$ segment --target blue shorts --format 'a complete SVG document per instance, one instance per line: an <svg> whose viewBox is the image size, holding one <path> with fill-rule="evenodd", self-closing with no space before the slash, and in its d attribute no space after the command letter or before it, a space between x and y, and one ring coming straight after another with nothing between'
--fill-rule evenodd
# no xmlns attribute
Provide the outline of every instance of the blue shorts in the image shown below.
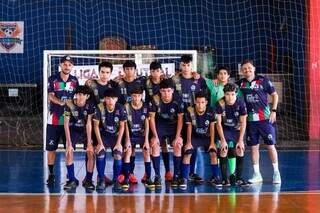
<svg viewBox="0 0 320 213"><path fill-rule="evenodd" d="M87 136L85 128L83 131L81 131L76 129L70 128L70 136L73 148L74 148L75 151L76 149L76 144L80 144L83 143L84 145L84 149L86 149L87 143Z"/></svg>
<svg viewBox="0 0 320 213"><path fill-rule="evenodd" d="M162 135L158 134L160 143L161 147L162 146L166 144L170 145L171 147L172 145L172 143L175 138L175 133L174 135L170 135L164 134Z"/></svg>
<svg viewBox="0 0 320 213"><path fill-rule="evenodd" d="M55 125L47 124L46 135L46 150L49 151L53 151L57 150L60 139L62 140L64 145L65 145L65 135L64 126L62 125Z"/></svg>
<svg viewBox="0 0 320 213"><path fill-rule="evenodd" d="M229 141L238 142L240 134L240 131L232 130L225 129L223 130L225 139L227 143L231 142Z"/></svg>
<svg viewBox="0 0 320 213"><path fill-rule="evenodd" d="M275 128L274 124L271 124L268 119L264 121L262 121L248 122L247 127L246 139L248 147L249 146L254 146L260 143L259 142L260 136L264 141L264 143L268 145L272 145L276 144L276 139Z"/></svg>
<svg viewBox="0 0 320 213"><path fill-rule="evenodd" d="M192 136L191 142L194 150L195 150L200 147L204 147L205 151L207 151L210 145L210 138L208 137L200 137Z"/></svg>
<svg viewBox="0 0 320 213"><path fill-rule="evenodd" d="M143 136L141 137L130 137L131 145L134 149L136 145L139 144L141 148L143 146L145 141L145 137Z"/></svg>

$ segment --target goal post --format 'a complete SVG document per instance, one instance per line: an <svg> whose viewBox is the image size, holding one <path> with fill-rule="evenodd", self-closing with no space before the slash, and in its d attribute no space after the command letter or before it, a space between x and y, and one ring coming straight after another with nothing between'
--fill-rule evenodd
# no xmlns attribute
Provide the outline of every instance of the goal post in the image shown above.
<svg viewBox="0 0 320 213"><path fill-rule="evenodd" d="M192 55L193 60L192 63L192 70L197 71L197 50L44 50L43 59L43 150L46 151L46 130L49 107L48 94L48 77L59 71L59 61L63 56L68 55L75 61L74 68L71 72L71 74L76 74L81 84L87 79L88 79L90 75L84 75L84 70L87 69L85 73L90 73L89 68L95 69L97 75L99 72L97 69L98 64L103 60L111 61L119 71L122 69L122 63L126 60L134 60L137 65L137 69L141 68L139 75L147 75L150 62L156 60L166 65L169 71L173 72L179 69L178 65L180 61L180 57L183 55ZM117 75L117 71L113 70L113 75Z"/></svg>

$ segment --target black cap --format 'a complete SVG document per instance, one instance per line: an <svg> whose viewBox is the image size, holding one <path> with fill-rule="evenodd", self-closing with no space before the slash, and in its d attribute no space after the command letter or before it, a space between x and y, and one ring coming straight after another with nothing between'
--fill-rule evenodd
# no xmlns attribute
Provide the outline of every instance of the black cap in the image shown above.
<svg viewBox="0 0 320 213"><path fill-rule="evenodd" d="M73 64L74 64L74 63L70 56L68 55L64 56L62 59L61 57L60 63L65 63L63 62L68 61Z"/></svg>

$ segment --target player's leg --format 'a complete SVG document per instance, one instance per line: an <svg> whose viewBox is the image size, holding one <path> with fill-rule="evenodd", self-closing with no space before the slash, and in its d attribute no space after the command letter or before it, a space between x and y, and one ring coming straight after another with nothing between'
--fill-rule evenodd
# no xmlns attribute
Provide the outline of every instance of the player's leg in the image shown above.
<svg viewBox="0 0 320 213"><path fill-rule="evenodd" d="M170 141L172 141L173 151L173 156L174 170L174 174L171 186L174 187L178 186L185 187L186 183L182 183L181 172L180 167L181 169L182 155L182 150L183 142L181 138L181 141L176 141L174 144L173 141L174 136L172 136Z"/></svg>
<svg viewBox="0 0 320 213"><path fill-rule="evenodd" d="M196 145L195 147L192 141L193 148L188 148L185 144L182 148L183 153L182 157L181 172L182 179L179 184L180 187L185 188L186 188L189 177L190 171L190 162L192 157L191 157L193 153L197 147Z"/></svg>
<svg viewBox="0 0 320 213"><path fill-rule="evenodd" d="M93 145L88 147L87 146L87 142L85 142L84 145L84 147L86 151L85 159L86 167L86 175L82 183L82 186L86 188L88 190L94 190L95 188L95 187L92 180L93 175L94 163L95 157Z"/></svg>
<svg viewBox="0 0 320 213"><path fill-rule="evenodd" d="M228 155L228 169L230 176L230 181L231 185L233 185L235 180L235 176L236 162L236 156L235 149L236 144L235 140L229 140L228 143L228 150L229 148Z"/></svg>
<svg viewBox="0 0 320 213"><path fill-rule="evenodd" d="M242 175L243 171L244 153L245 150L241 148L237 148L235 149L236 161L236 185L241 186L248 186L249 184L250 183L244 180Z"/></svg>
<svg viewBox="0 0 320 213"><path fill-rule="evenodd" d="M155 186L152 180L151 179L151 163L150 152L150 148L148 149L143 148L142 151L143 151L143 155L145 168L145 178L146 178L144 183L148 188L153 189ZM142 143L141 148L143 145Z"/></svg>
<svg viewBox="0 0 320 213"><path fill-rule="evenodd" d="M274 125L268 122L266 123L264 123L261 129L262 129L262 136L264 140L264 142L267 146L268 151L270 159L271 159L274 171L273 178L273 183L276 184L280 184L281 182L281 178L279 170L278 161L278 156L277 151L275 147L276 141L275 129Z"/></svg>
<svg viewBox="0 0 320 213"><path fill-rule="evenodd" d="M228 160L227 156L228 152L228 148L226 149L221 149L220 152L219 161L220 159L220 165L222 180L222 185L227 186L231 185L230 184L228 176Z"/></svg>
<svg viewBox="0 0 320 213"><path fill-rule="evenodd" d="M161 187L162 185L162 181L160 173L160 143L159 145L158 141L153 141L151 138L150 142L151 152L151 157L154 170L155 174L154 180L153 183L155 186L156 187ZM160 136L160 142L162 141Z"/></svg>
<svg viewBox="0 0 320 213"><path fill-rule="evenodd" d="M46 149L47 153L48 169L49 173L48 175L47 184L50 185L54 184L55 180L54 170L54 166L56 157L56 149L57 151L59 141L62 136L62 135L64 132L63 126L59 126L53 125L48 124L47 126L46 135L47 133L46 142Z"/></svg>
<svg viewBox="0 0 320 213"><path fill-rule="evenodd" d="M249 182L252 183L259 183L263 182L263 179L260 172L259 163L259 157L260 159L259 150L259 134L260 136L259 130L259 126L258 122L255 122L253 125L252 122L248 122L247 131L247 139L246 139L248 147L249 146L251 146L251 155L253 167L254 172L252 178L249 179Z"/></svg>
<svg viewBox="0 0 320 213"><path fill-rule="evenodd" d="M106 186L105 179L105 175L106 157L106 151L107 150L103 149L98 152L96 152L96 167L98 175L97 177L97 181L96 190L98 191L105 190ZM108 141L106 137L102 135L101 135L103 143L105 148L110 147L107 141Z"/></svg>
<svg viewBox="0 0 320 213"><path fill-rule="evenodd" d="M129 175L129 182L133 184L137 184L138 183L137 179L134 174L135 162L135 144L133 144L132 147L132 153L130 157Z"/></svg>
<svg viewBox="0 0 320 213"><path fill-rule="evenodd" d="M125 191L126 190L129 188L129 176L131 163L132 149L131 147L127 147L124 153L123 154L123 164L124 178L124 182L122 183L122 187ZM116 157L115 158L116 160Z"/></svg>
<svg viewBox="0 0 320 213"><path fill-rule="evenodd" d="M216 149L213 149L209 150L210 159L211 171L212 175L209 181L209 183L213 185L214 186L221 186L222 184L219 175L219 168L218 161L219 151ZM209 147L205 147L205 150L209 149L207 148Z"/></svg>
<svg viewBox="0 0 320 213"><path fill-rule="evenodd" d="M122 189L122 185L119 181L118 179L121 172L122 166L122 162L124 162L128 163L126 164L126 168L124 165L124 170L127 169L129 169L130 159L130 155L124 155L125 159L124 157L123 161L122 161L123 153L123 147L121 150L115 149L114 148L116 144L116 138L114 137L108 137L110 145L112 150L113 160L113 182L115 183L114 188L116 190ZM124 173L126 173L125 170ZM130 153L131 155L131 152Z"/></svg>
<svg viewBox="0 0 320 213"><path fill-rule="evenodd" d="M162 157L165 169L165 180L168 181L172 181L173 176L171 171L170 168L170 154L168 148L168 143L169 145L168 139L167 137L163 139L165 140L161 142L161 145ZM161 137L160 140L162 140Z"/></svg>

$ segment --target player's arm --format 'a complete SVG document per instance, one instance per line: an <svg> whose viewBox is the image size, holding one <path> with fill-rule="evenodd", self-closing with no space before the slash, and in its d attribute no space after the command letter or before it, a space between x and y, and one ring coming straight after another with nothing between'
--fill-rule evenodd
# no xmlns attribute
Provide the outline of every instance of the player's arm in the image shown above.
<svg viewBox="0 0 320 213"><path fill-rule="evenodd" d="M210 127L209 125L210 130L209 128L210 139L209 152L212 150L210 149L212 149L216 150L215 141L215 122L210 122Z"/></svg>
<svg viewBox="0 0 320 213"><path fill-rule="evenodd" d="M73 149L71 141L70 130L69 126L70 120L70 116L66 114L68 112L65 112L64 119L64 128L66 139L66 155L68 155L71 151L72 153Z"/></svg>
<svg viewBox="0 0 320 213"><path fill-rule="evenodd" d="M86 126L87 142L87 146L92 145L92 137L91 139L92 133L92 116L90 113L87 118Z"/></svg>
<svg viewBox="0 0 320 213"><path fill-rule="evenodd" d="M149 112L149 123L151 131L153 135L150 143L151 147L153 146L155 142L158 143L159 143L159 139L156 128L155 117L155 112Z"/></svg>
<svg viewBox="0 0 320 213"><path fill-rule="evenodd" d="M145 120L145 124L144 135L145 139L143 147L146 151L147 150L149 149L149 120L147 117Z"/></svg>
<svg viewBox="0 0 320 213"><path fill-rule="evenodd" d="M178 139L176 138L181 138L181 133L183 125L183 118L184 114L183 113L179 113L178 115L177 126L176 134L175 138Z"/></svg>
<svg viewBox="0 0 320 213"><path fill-rule="evenodd" d="M100 128L99 127L100 121L95 119L93 119L94 127L94 131L96 136L97 142L98 143L96 148L96 152L99 153L103 148L104 150L104 148L100 132Z"/></svg>
<svg viewBox="0 0 320 213"><path fill-rule="evenodd" d="M130 134L129 129L128 122L125 122L125 150L126 152L127 148L131 147Z"/></svg>
<svg viewBox="0 0 320 213"><path fill-rule="evenodd" d="M276 91L271 94L272 104L271 112L270 117L270 122L273 123L276 121L276 112L278 104L278 100L279 98L277 93Z"/></svg>
<svg viewBox="0 0 320 213"><path fill-rule="evenodd" d="M121 146L121 141L125 131L126 121L120 121L119 125L118 138L117 136L116 146Z"/></svg>
<svg viewBox="0 0 320 213"><path fill-rule="evenodd" d="M240 134L238 143L243 143L244 141L244 137L246 129L247 117L247 115L241 115L240 118Z"/></svg>
<svg viewBox="0 0 320 213"><path fill-rule="evenodd" d="M65 104L65 102L61 100L57 97L55 96L54 92L49 92L48 97L50 102L51 102L55 104L59 104L57 105L64 106Z"/></svg>
<svg viewBox="0 0 320 213"><path fill-rule="evenodd" d="M221 145L221 149L226 148L227 146L227 144L224 136L222 124L222 114L216 114L217 116L217 129L216 127L219 137L220 137Z"/></svg>

